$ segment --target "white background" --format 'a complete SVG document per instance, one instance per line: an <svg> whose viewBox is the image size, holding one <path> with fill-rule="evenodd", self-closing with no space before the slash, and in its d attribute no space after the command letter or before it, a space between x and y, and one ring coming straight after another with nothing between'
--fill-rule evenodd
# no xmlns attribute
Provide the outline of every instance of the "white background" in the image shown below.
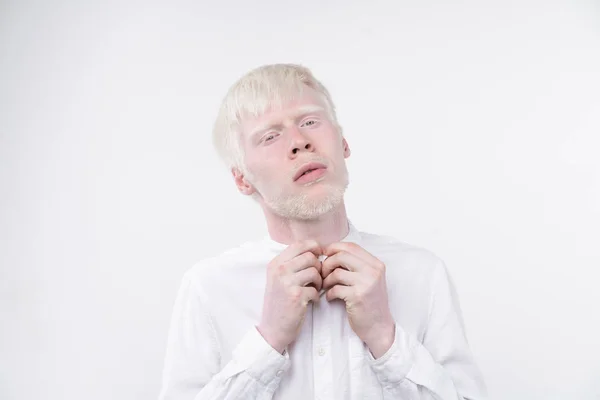
<svg viewBox="0 0 600 400"><path fill-rule="evenodd" d="M331 92L353 153L348 162L351 181L347 195L348 215L359 230L390 235L433 251L447 263L460 295L469 340L493 399L600 399L599 253L600 221L600 4L580 1L408 2L378 1L185 1L157 3L128 0L109 2L24 1L0 2L0 336L0 399L149 400L158 395L169 318L181 276L195 261L267 233L261 213L253 201L239 194L211 147L210 130L220 101L231 83L251 68L270 62L298 62L309 67Z"/></svg>

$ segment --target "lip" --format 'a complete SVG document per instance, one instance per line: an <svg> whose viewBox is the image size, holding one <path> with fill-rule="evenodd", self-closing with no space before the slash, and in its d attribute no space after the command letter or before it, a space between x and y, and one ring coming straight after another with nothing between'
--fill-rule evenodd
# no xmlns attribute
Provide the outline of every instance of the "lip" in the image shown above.
<svg viewBox="0 0 600 400"><path fill-rule="evenodd" d="M325 169L327 168L324 164L313 162L304 165L298 170L294 176L294 181L296 181L307 171L313 169Z"/></svg>
<svg viewBox="0 0 600 400"><path fill-rule="evenodd" d="M322 177L326 174L326 169L324 168L317 168L319 169L315 169L311 170L298 178L295 182L295 183L305 185L320 181Z"/></svg>

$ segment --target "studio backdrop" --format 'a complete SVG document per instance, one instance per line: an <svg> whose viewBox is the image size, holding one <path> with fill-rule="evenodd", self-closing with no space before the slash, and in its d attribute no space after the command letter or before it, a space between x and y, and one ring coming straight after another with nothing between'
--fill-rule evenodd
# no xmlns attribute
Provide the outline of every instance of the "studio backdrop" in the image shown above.
<svg viewBox="0 0 600 400"><path fill-rule="evenodd" d="M492 399L596 400L600 398L600 250L600 6L591 1L267 1L26 1L0 1L0 397L4 400L146 400L158 397L170 316L182 275L197 261L267 234L260 207L236 191L232 178L211 147L211 128L220 102L230 85L248 70L267 63L299 63L310 68L330 90L353 155L348 159L350 182L346 198L349 218L359 230L387 235L430 250L444 260L457 288L471 348L483 373Z"/></svg>

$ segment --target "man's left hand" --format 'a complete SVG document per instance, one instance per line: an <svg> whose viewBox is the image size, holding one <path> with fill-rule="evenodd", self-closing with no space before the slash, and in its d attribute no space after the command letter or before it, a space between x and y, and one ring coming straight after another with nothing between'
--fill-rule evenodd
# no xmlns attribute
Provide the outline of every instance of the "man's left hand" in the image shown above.
<svg viewBox="0 0 600 400"><path fill-rule="evenodd" d="M374 358L379 358L390 348L394 341L395 329L395 323L389 307L385 275L385 264L357 244L350 242L336 242L325 248L324 253L327 257L322 264L323 289L327 290L326 295L327 300L340 299L345 302L350 325L356 334L366 343Z"/></svg>

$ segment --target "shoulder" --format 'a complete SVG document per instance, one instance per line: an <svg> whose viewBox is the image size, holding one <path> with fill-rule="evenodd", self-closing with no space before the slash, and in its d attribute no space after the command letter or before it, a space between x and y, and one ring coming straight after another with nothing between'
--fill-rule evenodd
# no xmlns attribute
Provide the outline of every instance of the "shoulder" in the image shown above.
<svg viewBox="0 0 600 400"><path fill-rule="evenodd" d="M203 286L204 287L214 285L218 286L233 279L237 281L244 278L245 274L252 273L256 267L265 265L266 255L263 247L263 243L259 240L249 241L200 260L195 263L184 273L183 280L197 287Z"/></svg>
<svg viewBox="0 0 600 400"><path fill-rule="evenodd" d="M420 336L427 325L427 320L433 299L440 291L439 287L445 276L445 265L441 258L432 251L423 247L407 243L394 237L361 232L361 245L370 253L385 264L385 276L390 306L395 318L408 330L414 332L420 332Z"/></svg>
<svg viewBox="0 0 600 400"><path fill-rule="evenodd" d="M442 262L441 258L437 256L434 252L423 247L408 243L400 240L395 237L387 235L383 235L365 232L360 232L361 236L361 243L366 250L371 249L375 252L381 255L389 255L412 261L417 261L424 264L437 264Z"/></svg>
<svg viewBox="0 0 600 400"><path fill-rule="evenodd" d="M445 268L444 262L439 256L429 249L402 241L395 237L387 235L383 235L366 232L360 232L362 246L373 255L385 263L387 271L392 273L399 272L414 273L420 275L425 275L430 277L438 273Z"/></svg>

